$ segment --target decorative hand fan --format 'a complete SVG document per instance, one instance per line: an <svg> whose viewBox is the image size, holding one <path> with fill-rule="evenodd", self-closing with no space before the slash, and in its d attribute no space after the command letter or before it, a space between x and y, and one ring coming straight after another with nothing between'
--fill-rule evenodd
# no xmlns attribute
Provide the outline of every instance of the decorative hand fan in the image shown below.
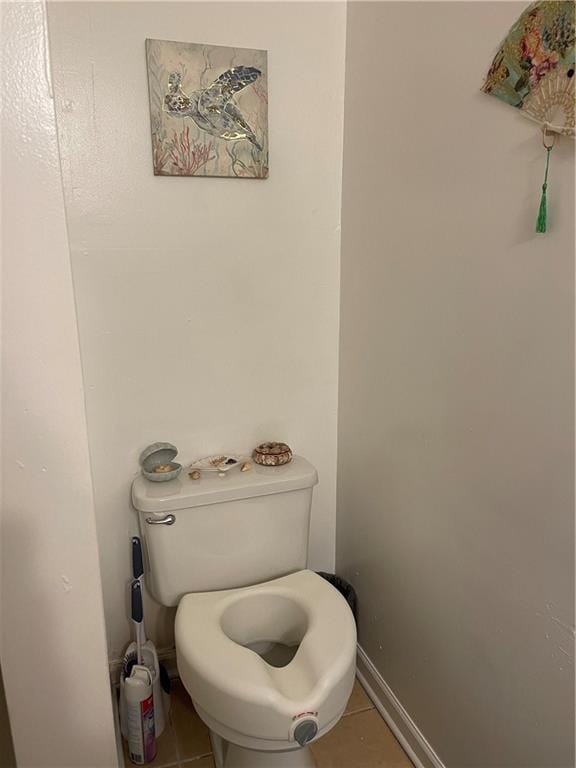
<svg viewBox="0 0 576 768"><path fill-rule="evenodd" d="M575 136L575 80L574 76L575 58L575 0L540 0L531 4L522 14L510 30L495 56L482 89L520 110L523 115L539 124L543 134L543 144L547 152L545 176L536 228L537 232L546 232L547 207L546 194L550 153L559 134Z"/></svg>

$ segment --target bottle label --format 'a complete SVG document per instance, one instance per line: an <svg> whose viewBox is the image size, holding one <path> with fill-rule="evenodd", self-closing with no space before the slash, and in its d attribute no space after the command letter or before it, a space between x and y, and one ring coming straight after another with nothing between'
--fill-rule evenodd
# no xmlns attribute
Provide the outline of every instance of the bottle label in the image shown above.
<svg viewBox="0 0 576 768"><path fill-rule="evenodd" d="M145 764L155 759L156 753L155 724L154 717L153 696L151 694L149 698L141 702L141 717L143 737L144 759Z"/></svg>
<svg viewBox="0 0 576 768"><path fill-rule="evenodd" d="M156 755L156 746L154 716L153 697L151 694L148 698L144 699L134 706L128 708L129 735L129 750L130 760L137 765L141 765L153 761Z"/></svg>

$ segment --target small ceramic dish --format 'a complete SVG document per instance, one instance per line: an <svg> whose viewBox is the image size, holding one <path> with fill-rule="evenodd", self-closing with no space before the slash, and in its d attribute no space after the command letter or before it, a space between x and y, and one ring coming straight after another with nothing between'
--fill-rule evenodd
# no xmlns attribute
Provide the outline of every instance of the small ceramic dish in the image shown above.
<svg viewBox="0 0 576 768"><path fill-rule="evenodd" d="M142 468L142 473L145 478L153 482L166 482L173 479L178 476L182 468L180 464L174 461L178 451L176 447L171 444L159 442L149 446L141 453L139 461Z"/></svg>
<svg viewBox="0 0 576 768"><path fill-rule="evenodd" d="M191 463L190 470L194 470L223 473L227 472L235 467L239 467L247 459L238 455L222 454L210 456Z"/></svg>
<svg viewBox="0 0 576 768"><path fill-rule="evenodd" d="M166 482L178 476L182 468L180 464L175 462L171 462L166 465L160 465L162 470L157 469L150 472L142 469L142 473L145 478L153 482ZM164 470L164 467L170 467L170 469Z"/></svg>

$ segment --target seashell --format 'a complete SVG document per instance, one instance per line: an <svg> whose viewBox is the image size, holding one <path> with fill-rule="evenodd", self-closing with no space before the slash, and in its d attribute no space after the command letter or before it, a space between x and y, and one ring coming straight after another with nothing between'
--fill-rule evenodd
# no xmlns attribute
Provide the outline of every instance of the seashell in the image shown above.
<svg viewBox="0 0 576 768"><path fill-rule="evenodd" d="M251 470L252 466L251 462L247 461L247 462L242 463L241 468L241 472L246 472L250 470Z"/></svg>
<svg viewBox="0 0 576 768"><path fill-rule="evenodd" d="M189 475L192 480L196 480L200 479L201 475L200 471L196 470L193 471L189 473Z"/></svg>

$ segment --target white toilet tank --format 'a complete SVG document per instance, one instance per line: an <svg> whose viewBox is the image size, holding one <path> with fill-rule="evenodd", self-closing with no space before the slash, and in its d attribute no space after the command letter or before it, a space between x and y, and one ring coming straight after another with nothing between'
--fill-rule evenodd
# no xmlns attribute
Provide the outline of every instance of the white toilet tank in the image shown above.
<svg viewBox="0 0 576 768"><path fill-rule="evenodd" d="M199 480L191 480L184 471L177 479L162 483L151 482L139 475L132 484L132 502L138 512L141 534L148 563L146 579L149 590L157 601L166 606L176 606L184 594L241 587L264 582L306 568L307 560L310 513L313 488L317 481L317 470L302 457L295 456L290 463L281 467L264 467L254 464L250 471L231 470L223 478L214 472L204 472Z"/></svg>

